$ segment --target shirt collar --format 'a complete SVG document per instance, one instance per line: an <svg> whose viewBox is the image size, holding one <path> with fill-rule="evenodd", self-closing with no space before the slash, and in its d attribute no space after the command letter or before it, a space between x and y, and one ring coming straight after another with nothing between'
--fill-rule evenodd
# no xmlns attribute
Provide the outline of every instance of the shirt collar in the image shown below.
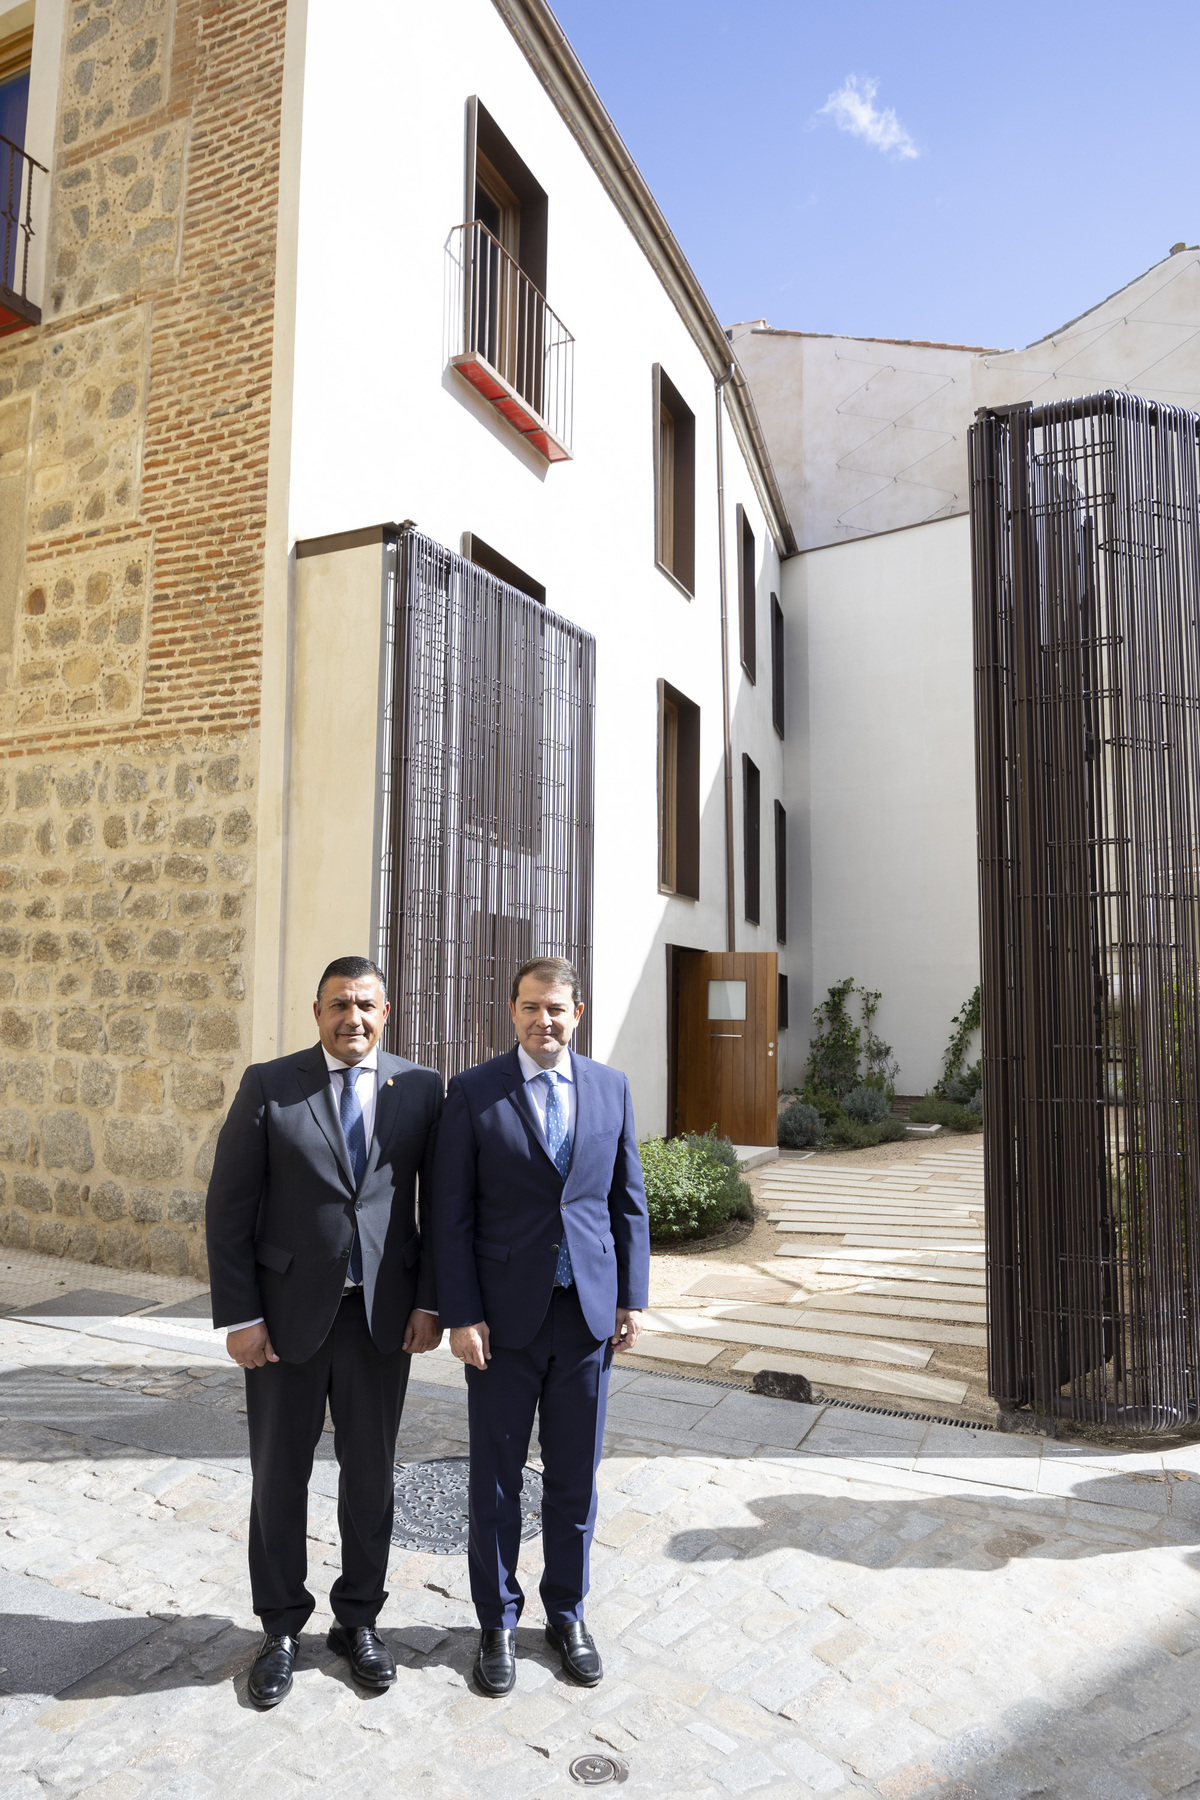
<svg viewBox="0 0 1200 1800"><path fill-rule="evenodd" d="M332 1056L322 1045L322 1049L328 1071L333 1072L343 1072L350 1066ZM368 1069L376 1073L378 1062L378 1043L357 1066L360 1069Z"/></svg>
<svg viewBox="0 0 1200 1800"><path fill-rule="evenodd" d="M560 1080L573 1081L573 1070L569 1051L561 1064L553 1071L548 1071L541 1068L522 1046L518 1045L518 1058L522 1073L527 1083L546 1073L554 1073Z"/></svg>

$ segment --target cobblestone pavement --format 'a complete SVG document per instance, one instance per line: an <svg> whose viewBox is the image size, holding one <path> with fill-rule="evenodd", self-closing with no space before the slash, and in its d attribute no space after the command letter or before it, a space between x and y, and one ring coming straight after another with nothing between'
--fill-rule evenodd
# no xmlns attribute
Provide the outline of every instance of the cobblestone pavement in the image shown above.
<svg viewBox="0 0 1200 1800"><path fill-rule="evenodd" d="M838 1407L799 1407L714 1384L623 1369L614 1376L589 1614L608 1672L594 1692L569 1686L546 1651L535 1596L519 1634L520 1674L512 1697L488 1702L467 1686L475 1639L463 1558L395 1552L382 1626L402 1665L395 1691L364 1696L322 1644L336 1557L331 1439L322 1441L310 1513L312 1586L319 1599L289 1701L265 1716L248 1707L244 1680L258 1640L244 1567L248 1485L240 1375L214 1356L11 1319L0 1320L0 1612L0 1800L185 1800L381 1793L463 1800L575 1793L567 1764L588 1752L624 1759L630 1797L824 1796L851 1790L883 1800L1200 1795L1200 1447L1120 1453ZM462 1452L466 1439L462 1373L442 1351L415 1364L400 1448L405 1461ZM528 1590L536 1596L537 1545L527 1545Z"/></svg>

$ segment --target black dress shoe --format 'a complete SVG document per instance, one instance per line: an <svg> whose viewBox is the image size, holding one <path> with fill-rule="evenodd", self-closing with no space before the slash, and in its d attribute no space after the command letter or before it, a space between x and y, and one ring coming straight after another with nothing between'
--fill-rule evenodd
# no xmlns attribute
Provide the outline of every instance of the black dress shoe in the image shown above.
<svg viewBox="0 0 1200 1800"><path fill-rule="evenodd" d="M515 1683L515 1631L508 1629L483 1630L473 1672L476 1685L483 1694L494 1697L502 1696L512 1691Z"/></svg>
<svg viewBox="0 0 1200 1800"><path fill-rule="evenodd" d="M546 1623L546 1639L559 1651L564 1672L576 1683L589 1687L599 1684L603 1675L602 1663L593 1640L582 1621L570 1621L559 1627Z"/></svg>
<svg viewBox="0 0 1200 1800"><path fill-rule="evenodd" d="M290 1691L293 1683L293 1666L298 1650L298 1641L294 1636L266 1634L248 1678L248 1694L253 1704L260 1709L267 1709L276 1705L284 1699Z"/></svg>
<svg viewBox="0 0 1200 1800"><path fill-rule="evenodd" d="M335 1622L327 1636L327 1648L348 1658L354 1676L361 1686L374 1690L383 1690L396 1682L396 1664L386 1645L373 1627L349 1627Z"/></svg>

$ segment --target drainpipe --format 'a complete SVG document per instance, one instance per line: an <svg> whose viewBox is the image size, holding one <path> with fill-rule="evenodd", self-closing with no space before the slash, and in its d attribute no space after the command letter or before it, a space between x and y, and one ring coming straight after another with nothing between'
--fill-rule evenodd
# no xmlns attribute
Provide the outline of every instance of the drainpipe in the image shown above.
<svg viewBox="0 0 1200 1800"><path fill-rule="evenodd" d="M735 885L733 767L728 626L723 459L723 390L732 373L731 369L715 380L717 502L719 568L724 776L726 921L727 951L735 951Z"/></svg>

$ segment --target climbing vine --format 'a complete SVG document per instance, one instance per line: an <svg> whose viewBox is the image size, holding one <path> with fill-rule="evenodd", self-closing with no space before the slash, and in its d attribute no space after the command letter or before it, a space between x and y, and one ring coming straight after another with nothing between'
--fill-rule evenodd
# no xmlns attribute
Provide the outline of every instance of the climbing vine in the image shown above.
<svg viewBox="0 0 1200 1800"><path fill-rule="evenodd" d="M972 1098L982 1085L981 1060L967 1067L966 1060L974 1036L981 1030L981 987L977 985L968 1000L952 1020L952 1033L944 1054L942 1075L933 1091L938 1097L961 1103Z"/></svg>

